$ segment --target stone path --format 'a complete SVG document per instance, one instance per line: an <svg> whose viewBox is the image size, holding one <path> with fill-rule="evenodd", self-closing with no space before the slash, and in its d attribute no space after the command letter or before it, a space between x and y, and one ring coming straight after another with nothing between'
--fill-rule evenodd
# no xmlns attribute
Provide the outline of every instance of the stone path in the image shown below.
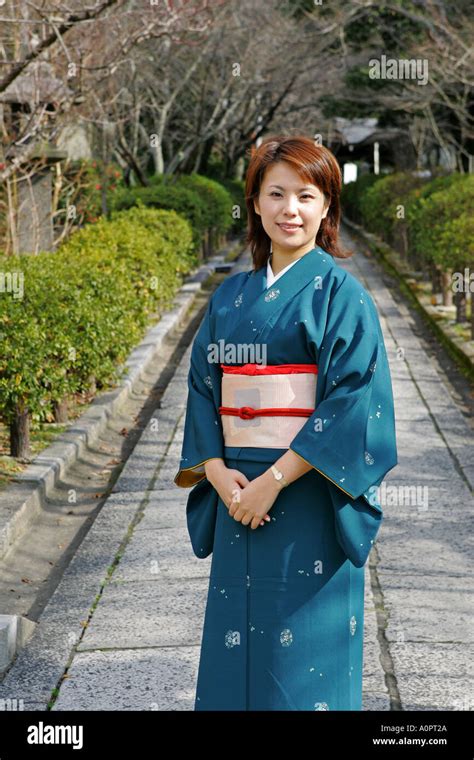
<svg viewBox="0 0 474 760"><path fill-rule="evenodd" d="M192 710L210 562L193 556L187 533L184 511L188 492L173 485L181 453L190 347L115 486L44 611L35 634L0 685L0 707L45 710L55 689L59 689L53 710ZM399 466L386 478L382 501L384 520L366 570L364 683L364 710L473 710L474 702L472 683L474 637L472 622L472 551L474 456L472 433L399 307L386 287L374 263L360 255L344 264L371 292L377 303L391 366L396 408ZM238 269L250 269L248 254L238 263Z"/></svg>

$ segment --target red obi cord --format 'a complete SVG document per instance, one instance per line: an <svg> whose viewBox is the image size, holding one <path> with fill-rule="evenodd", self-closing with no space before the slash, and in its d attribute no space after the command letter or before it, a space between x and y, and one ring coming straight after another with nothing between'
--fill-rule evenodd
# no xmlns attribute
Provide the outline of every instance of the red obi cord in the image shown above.
<svg viewBox="0 0 474 760"><path fill-rule="evenodd" d="M309 373L318 374L318 365L314 364L291 364L269 365L264 365L252 363L248 363L241 366L220 364L224 373L249 375L272 374Z"/></svg>
<svg viewBox="0 0 474 760"><path fill-rule="evenodd" d="M282 407L276 408L261 408L257 409L250 407L242 407L238 408L219 406L219 414L238 416L242 419L251 419L257 416L286 416L309 417L313 413L314 409L296 408L286 408Z"/></svg>
<svg viewBox="0 0 474 760"><path fill-rule="evenodd" d="M318 366L315 364L295 364L263 365L251 363L240 366L220 364L224 373L250 375L290 374L297 373L309 373L318 374ZM219 414L238 416L243 419L251 419L257 416L285 416L308 417L313 413L314 409L300 408L286 408L282 407L274 408L263 408L257 409L250 407L242 407L238 408L219 406Z"/></svg>

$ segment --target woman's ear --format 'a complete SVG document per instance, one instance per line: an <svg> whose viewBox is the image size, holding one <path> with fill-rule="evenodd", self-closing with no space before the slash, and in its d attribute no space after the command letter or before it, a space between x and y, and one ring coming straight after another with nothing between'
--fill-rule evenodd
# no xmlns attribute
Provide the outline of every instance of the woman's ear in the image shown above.
<svg viewBox="0 0 474 760"><path fill-rule="evenodd" d="M260 213L259 204L257 199L254 199L254 209L257 214L260 215Z"/></svg>

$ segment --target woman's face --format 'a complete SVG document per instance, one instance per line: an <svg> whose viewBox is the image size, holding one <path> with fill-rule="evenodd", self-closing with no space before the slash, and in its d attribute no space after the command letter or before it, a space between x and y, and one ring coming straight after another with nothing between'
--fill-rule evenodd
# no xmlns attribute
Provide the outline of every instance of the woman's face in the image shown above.
<svg viewBox="0 0 474 760"><path fill-rule="evenodd" d="M303 179L289 163L282 161L267 167L258 198L254 202L255 210L261 217L263 227L272 241L272 253L300 254L308 251L315 247L316 236L322 219L326 217L328 211L323 193L313 184Z"/></svg>

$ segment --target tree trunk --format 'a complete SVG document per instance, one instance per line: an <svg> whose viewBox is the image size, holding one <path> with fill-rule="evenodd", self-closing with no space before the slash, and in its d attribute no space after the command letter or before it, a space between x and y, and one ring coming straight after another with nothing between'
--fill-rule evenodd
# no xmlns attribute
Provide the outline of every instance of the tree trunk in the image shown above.
<svg viewBox="0 0 474 760"><path fill-rule="evenodd" d="M445 306L452 306L453 302L452 277L451 279L452 269L446 270L441 272L442 280L443 304Z"/></svg>
<svg viewBox="0 0 474 760"><path fill-rule="evenodd" d="M10 450L11 456L19 458L29 458L30 454L30 427L29 410L21 404L17 404L14 419L10 424Z"/></svg>
<svg viewBox="0 0 474 760"><path fill-rule="evenodd" d="M474 294L471 290L470 295L471 319L471 339L474 340Z"/></svg>
<svg viewBox="0 0 474 760"><path fill-rule="evenodd" d="M66 395L60 401L54 402L53 406L54 418L56 423L68 423L68 400Z"/></svg>
<svg viewBox="0 0 474 760"><path fill-rule="evenodd" d="M462 323L467 321L467 303L466 294L464 291L456 292L454 300L456 307L456 323Z"/></svg>
<svg viewBox="0 0 474 760"><path fill-rule="evenodd" d="M218 247L218 235L217 231L213 228L211 228L209 234L209 249L208 251L210 256L214 255L215 252Z"/></svg>
<svg viewBox="0 0 474 760"><path fill-rule="evenodd" d="M209 253L209 229L206 229L204 233L202 242L203 256L203 260L207 260Z"/></svg>
<svg viewBox="0 0 474 760"><path fill-rule="evenodd" d="M431 266L431 276L432 290L433 296L442 292L442 283L441 270L436 264L432 263Z"/></svg>
<svg viewBox="0 0 474 760"><path fill-rule="evenodd" d="M164 161L162 149L162 145L161 138L159 137L150 148L152 154L154 165L154 174L158 176L163 175L164 171Z"/></svg>
<svg viewBox="0 0 474 760"><path fill-rule="evenodd" d="M456 306L456 323L462 323L467 321L467 291L468 283L466 280L465 273L463 270L460 285L460 290L454 294L454 302Z"/></svg>
<svg viewBox="0 0 474 760"><path fill-rule="evenodd" d="M400 229L401 247L402 256L405 261L407 261L409 255L408 238L407 225L405 221L402 221Z"/></svg>

